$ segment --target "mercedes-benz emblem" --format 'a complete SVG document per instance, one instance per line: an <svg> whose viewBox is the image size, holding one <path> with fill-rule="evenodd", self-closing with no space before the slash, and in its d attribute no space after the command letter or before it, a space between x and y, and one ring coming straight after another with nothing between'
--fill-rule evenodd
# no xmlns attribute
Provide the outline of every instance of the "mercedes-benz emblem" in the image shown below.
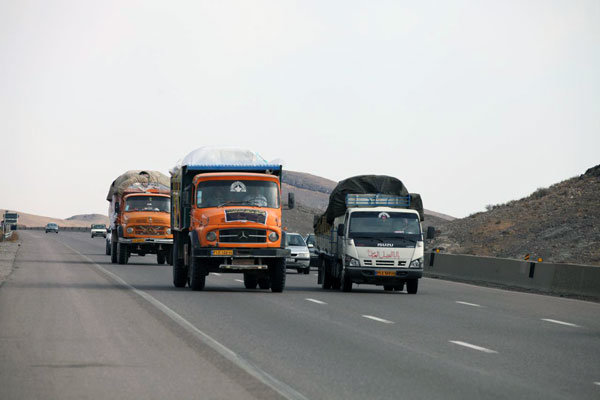
<svg viewBox="0 0 600 400"><path fill-rule="evenodd" d="M248 237L244 231L243 231L239 234L239 238L242 239L247 239Z"/></svg>

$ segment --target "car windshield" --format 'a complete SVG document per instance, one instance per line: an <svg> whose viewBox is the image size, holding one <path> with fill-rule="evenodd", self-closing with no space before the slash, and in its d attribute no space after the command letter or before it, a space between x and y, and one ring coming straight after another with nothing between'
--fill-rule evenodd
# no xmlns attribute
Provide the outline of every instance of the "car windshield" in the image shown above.
<svg viewBox="0 0 600 400"><path fill-rule="evenodd" d="M46 226L49 228L57 228L58 226L59 225L52 223L50 223Z"/></svg>
<svg viewBox="0 0 600 400"><path fill-rule="evenodd" d="M126 199L126 204L125 211L146 211L169 212L170 210L170 198L166 197L158 196L134 196Z"/></svg>
<svg viewBox="0 0 600 400"><path fill-rule="evenodd" d="M201 182L197 185L196 198L196 204L198 208L215 207L219 207L231 205L242 205L260 207L279 208L279 189L277 184L272 181L244 180L214 180Z"/></svg>
<svg viewBox="0 0 600 400"><path fill-rule="evenodd" d="M94 224L96 225L92 225L92 229L106 229L105 225L99 224Z"/></svg>
<svg viewBox="0 0 600 400"><path fill-rule="evenodd" d="M349 237L374 236L398 237L405 236L420 235L421 233L419 220L417 214L397 212L381 212L377 211L373 212L355 212L350 215Z"/></svg>
<svg viewBox="0 0 600 400"><path fill-rule="evenodd" d="M306 246L304 240L301 235L295 234L287 234L286 237L287 244L290 246Z"/></svg>

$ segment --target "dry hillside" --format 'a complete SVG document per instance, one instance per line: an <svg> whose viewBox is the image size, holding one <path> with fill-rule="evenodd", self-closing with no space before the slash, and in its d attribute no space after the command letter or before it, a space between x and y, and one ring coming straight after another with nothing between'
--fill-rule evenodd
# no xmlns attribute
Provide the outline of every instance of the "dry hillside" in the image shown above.
<svg viewBox="0 0 600 400"><path fill-rule="evenodd" d="M548 188L540 188L528 197L503 204L488 207L488 211L475 214L468 217L445 223L440 229L442 234L434 241L433 246L440 247L446 252L522 259L527 254L552 262L600 265L600 165L588 170L582 175L556 184Z"/></svg>
<svg viewBox="0 0 600 400"><path fill-rule="evenodd" d="M43 227L49 223L55 223L59 225L59 227L89 227L92 223L103 224L108 224L108 217L100 214L90 214L73 216L66 219L62 219L36 215L13 210L9 210L12 212L17 212L19 215L18 225L28 227ZM0 214L3 215L5 210L0 209Z"/></svg>

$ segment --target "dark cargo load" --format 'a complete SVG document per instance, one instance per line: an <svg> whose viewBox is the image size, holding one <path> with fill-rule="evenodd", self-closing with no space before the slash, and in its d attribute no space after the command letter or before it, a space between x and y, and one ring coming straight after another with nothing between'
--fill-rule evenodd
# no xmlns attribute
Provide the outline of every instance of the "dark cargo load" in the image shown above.
<svg viewBox="0 0 600 400"><path fill-rule="evenodd" d="M346 195L351 194L366 194L375 193L398 196L411 196L410 208L419 212L421 220L424 220L423 206L420 195L415 193L409 193L405 186L399 179L384 175L363 175L353 177L340 181L330 194L328 206L324 214L315 219L314 227L315 233L323 233L329 230L336 217L344 215L346 211Z"/></svg>

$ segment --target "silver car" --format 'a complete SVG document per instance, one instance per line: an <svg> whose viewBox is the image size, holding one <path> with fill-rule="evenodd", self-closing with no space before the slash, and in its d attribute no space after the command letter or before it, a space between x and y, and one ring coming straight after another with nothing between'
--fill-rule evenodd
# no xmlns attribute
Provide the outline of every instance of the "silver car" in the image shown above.
<svg viewBox="0 0 600 400"><path fill-rule="evenodd" d="M286 268L291 269L296 269L300 273L309 274L310 270L310 255L308 247L302 236L297 233L286 233L285 237L286 239L286 249L291 250L291 255L286 260Z"/></svg>

